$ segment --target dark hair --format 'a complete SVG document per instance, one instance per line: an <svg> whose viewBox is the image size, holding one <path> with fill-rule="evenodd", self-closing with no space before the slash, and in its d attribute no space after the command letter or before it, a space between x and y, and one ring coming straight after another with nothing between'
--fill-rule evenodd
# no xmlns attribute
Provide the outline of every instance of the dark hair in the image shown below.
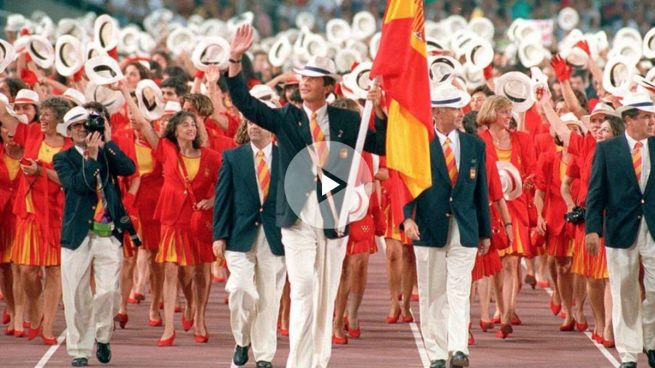
<svg viewBox="0 0 655 368"><path fill-rule="evenodd" d="M249 81L253 79L258 79L258 77L254 70L252 62L250 58L245 54L244 54L241 59L242 71L244 77L246 81Z"/></svg>
<svg viewBox="0 0 655 368"><path fill-rule="evenodd" d="M494 92L485 84L486 85L481 85L477 87L472 91L470 95L472 96L473 95L480 92L484 93L487 97L494 95Z"/></svg>
<svg viewBox="0 0 655 368"><path fill-rule="evenodd" d="M588 79L588 74L586 70L580 69L574 69L572 73L571 77L578 77L582 78L583 82L586 82Z"/></svg>
<svg viewBox="0 0 655 368"><path fill-rule="evenodd" d="M171 88L175 89L175 93L180 97L185 95L189 91L185 81L179 78L175 77L169 77L161 82L159 88Z"/></svg>
<svg viewBox="0 0 655 368"><path fill-rule="evenodd" d="M613 116L606 116L606 117L603 121L603 122L607 121L609 124L613 134L616 137L622 135L625 131L625 125L624 121L620 118Z"/></svg>
<svg viewBox="0 0 655 368"><path fill-rule="evenodd" d="M183 111L179 111L172 116L169 120L166 126L165 130L163 134L163 138L167 139L175 144L179 151L179 144L175 135L176 130L179 125L189 116L197 127L197 122L194 114L187 112ZM192 143L193 148L198 149L201 147L201 142L200 135L196 133L196 136Z"/></svg>
<svg viewBox="0 0 655 368"><path fill-rule="evenodd" d="M106 107L101 103L95 101L91 101L82 105L83 108L93 110L97 112L106 119L107 122L111 123L111 116Z"/></svg>
<svg viewBox="0 0 655 368"><path fill-rule="evenodd" d="M139 72L140 78L141 80L146 79L150 79L150 73L148 69L138 61L133 61L126 64L123 70L124 73L129 65L134 66Z"/></svg>
<svg viewBox="0 0 655 368"><path fill-rule="evenodd" d="M9 90L12 99L15 98L19 90L24 89L28 89L28 87L22 80L13 78L6 78L2 80L7 84L8 88L9 86Z"/></svg>
<svg viewBox="0 0 655 368"><path fill-rule="evenodd" d="M466 114L463 118L462 124L465 131L465 132L470 134L477 135L478 126L477 123L477 119L478 111L470 111L470 112Z"/></svg>
<svg viewBox="0 0 655 368"><path fill-rule="evenodd" d="M160 79L161 77L162 68L160 64L152 60L151 60L147 63L149 63L150 74L151 78L156 79Z"/></svg>
<svg viewBox="0 0 655 368"><path fill-rule="evenodd" d="M59 97L49 97L41 103L41 110L47 109L51 109L55 112L57 119L58 123L62 122L65 115L72 107L71 103L67 100L63 98Z"/></svg>
<svg viewBox="0 0 655 368"><path fill-rule="evenodd" d="M621 115L621 116L624 121L626 117L629 117L633 119L640 113L640 110L636 108L632 108L622 112Z"/></svg>
<svg viewBox="0 0 655 368"><path fill-rule="evenodd" d="M189 102L193 107L196 111L198 115L204 118L211 116L213 114L214 110L213 104L210 98L202 94L196 93L184 95L181 99L181 105L184 105L185 102Z"/></svg>
<svg viewBox="0 0 655 368"><path fill-rule="evenodd" d="M167 75L169 79L170 78L177 78L183 80L185 83L192 80L192 79L188 73L182 68L178 66L168 66L163 70L162 75Z"/></svg>
<svg viewBox="0 0 655 368"><path fill-rule="evenodd" d="M163 50L160 49L153 52L152 55L158 55L165 59L167 63L167 67L168 66L171 64L172 60L170 55L167 51ZM162 66L160 64L160 70Z"/></svg>

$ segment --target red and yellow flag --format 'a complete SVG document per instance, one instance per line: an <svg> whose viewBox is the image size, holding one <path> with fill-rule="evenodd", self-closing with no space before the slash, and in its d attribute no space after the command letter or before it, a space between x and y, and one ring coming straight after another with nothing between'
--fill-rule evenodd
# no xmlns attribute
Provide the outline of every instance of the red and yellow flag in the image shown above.
<svg viewBox="0 0 655 368"><path fill-rule="evenodd" d="M391 102L389 106L388 117L386 158L388 168L398 171L403 182L413 198L432 185L430 164L429 143L433 137L429 80L428 74L424 30L423 0L388 0L384 20L379 48L370 75L382 77L382 86Z"/></svg>

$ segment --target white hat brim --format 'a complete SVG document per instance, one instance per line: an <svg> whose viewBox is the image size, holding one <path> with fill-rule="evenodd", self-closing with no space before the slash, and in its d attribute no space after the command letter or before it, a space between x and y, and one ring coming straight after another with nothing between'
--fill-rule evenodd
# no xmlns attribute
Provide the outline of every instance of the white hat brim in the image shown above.
<svg viewBox="0 0 655 368"><path fill-rule="evenodd" d="M82 44L72 35L62 35L57 40L55 51L55 67L58 73L63 76L70 76L76 73L84 66L86 59L86 52ZM62 53L66 45L70 45L77 57L77 59L72 65L68 65L63 54Z"/></svg>
<svg viewBox="0 0 655 368"><path fill-rule="evenodd" d="M507 97L512 103L513 110L517 112L524 112L530 109L535 102L532 83L531 79L527 75L520 72L509 72L504 74L496 81L495 94ZM513 80L517 80L527 88L527 96L523 97L516 97L508 94L507 87L508 83Z"/></svg>
<svg viewBox="0 0 655 368"><path fill-rule="evenodd" d="M135 92L139 109L147 120L152 121L160 119L164 112L165 105L164 103L162 91L153 80L145 79L138 82ZM155 105L150 110L144 101L144 91L147 89L153 90L154 96L154 101Z"/></svg>

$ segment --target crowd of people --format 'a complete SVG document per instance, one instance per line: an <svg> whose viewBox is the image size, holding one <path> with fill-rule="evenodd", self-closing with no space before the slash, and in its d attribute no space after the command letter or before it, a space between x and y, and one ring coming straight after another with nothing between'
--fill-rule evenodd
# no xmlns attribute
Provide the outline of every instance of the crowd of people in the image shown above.
<svg viewBox="0 0 655 368"><path fill-rule="evenodd" d="M62 21L56 26L42 14L36 22L17 14L11 16L0 44L0 289L4 302L4 336L57 344L53 323L63 301L67 330L67 349L74 366L87 366L95 342L98 361L110 362L113 325L128 326L130 305L149 302L149 327L163 327L157 346L174 346L176 312L196 343L207 343L212 332L205 319L212 284L225 282L235 345L233 363L241 367L253 356L258 368L271 367L279 335L290 337L288 367L328 367L332 345L366 337L359 324L359 310L365 293L369 255L386 254L390 311L379 319L389 324L413 322L412 301L419 304L422 334L432 368L468 366L469 346L476 343L469 303L480 302L479 327L504 340L521 333L519 294L524 287L553 289L549 310L562 318L560 332L591 331L595 342L618 350L622 368L636 367L638 354L645 350L650 367L655 367L655 257L654 222L651 150L655 150L655 32L617 26L616 33L584 33L575 27L586 19L570 7L558 14L553 55L540 43L553 37L531 20L518 19L509 25L503 51L493 49L499 32L482 11L470 20L445 14L426 4L425 37L434 137L430 143L432 186L404 207L400 175L386 166L385 153L389 112L384 80L369 79L380 40L380 14L363 10L348 21L297 16L297 28L278 33L259 25L256 11L223 21L195 17L183 25L171 11L154 11L144 21L144 29L124 27L107 14ZM366 207L329 197L332 211L323 209L316 185L332 164L342 171L343 151L329 148L335 141L354 148L365 103L373 106L364 145ZM306 168L291 184L284 179L293 158L310 150ZM336 225L340 206L353 207L347 231ZM380 11L373 2L354 2L366 9ZM322 227L308 225L306 218L318 219ZM587 301L593 315L584 314Z"/></svg>

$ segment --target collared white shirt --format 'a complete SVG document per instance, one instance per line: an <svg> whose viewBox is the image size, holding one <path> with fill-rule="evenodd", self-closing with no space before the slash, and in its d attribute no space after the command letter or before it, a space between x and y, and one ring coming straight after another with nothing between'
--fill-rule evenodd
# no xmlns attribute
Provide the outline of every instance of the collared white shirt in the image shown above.
<svg viewBox="0 0 655 368"><path fill-rule="evenodd" d="M642 145L641 149L642 167L642 173L639 185L642 191L644 190L650 173L651 166L649 153L648 140L647 138L639 141ZM630 136L627 131L625 134L629 146L630 152L630 157L632 157L632 153L637 142L637 141Z"/></svg>
<svg viewBox="0 0 655 368"><path fill-rule="evenodd" d="M327 104L322 106L322 107L315 111L317 116L316 118L319 125L325 137L325 141L329 141L330 137L329 125L329 121L327 111ZM303 109L307 116L308 121L311 123L311 117L313 112L305 105L303 103ZM311 129L311 124L309 128Z"/></svg>
<svg viewBox="0 0 655 368"><path fill-rule="evenodd" d="M456 165L459 172L460 162L460 145L459 132L457 129L453 129L447 136L435 128L435 131L440 143L442 150L446 138L450 138L450 146L453 153L455 157Z"/></svg>
<svg viewBox="0 0 655 368"><path fill-rule="evenodd" d="M260 201L260 203L263 203L263 193L260 187L259 182L257 176L257 159L256 155L260 149L255 146L251 141L250 145L253 151L253 163L255 170L255 178L257 185ZM264 160L270 172L271 172L272 152L272 143L270 143L262 149L264 156Z"/></svg>
<svg viewBox="0 0 655 368"><path fill-rule="evenodd" d="M82 157L85 157L85 149L77 145L74 145L75 148L79 153Z"/></svg>

